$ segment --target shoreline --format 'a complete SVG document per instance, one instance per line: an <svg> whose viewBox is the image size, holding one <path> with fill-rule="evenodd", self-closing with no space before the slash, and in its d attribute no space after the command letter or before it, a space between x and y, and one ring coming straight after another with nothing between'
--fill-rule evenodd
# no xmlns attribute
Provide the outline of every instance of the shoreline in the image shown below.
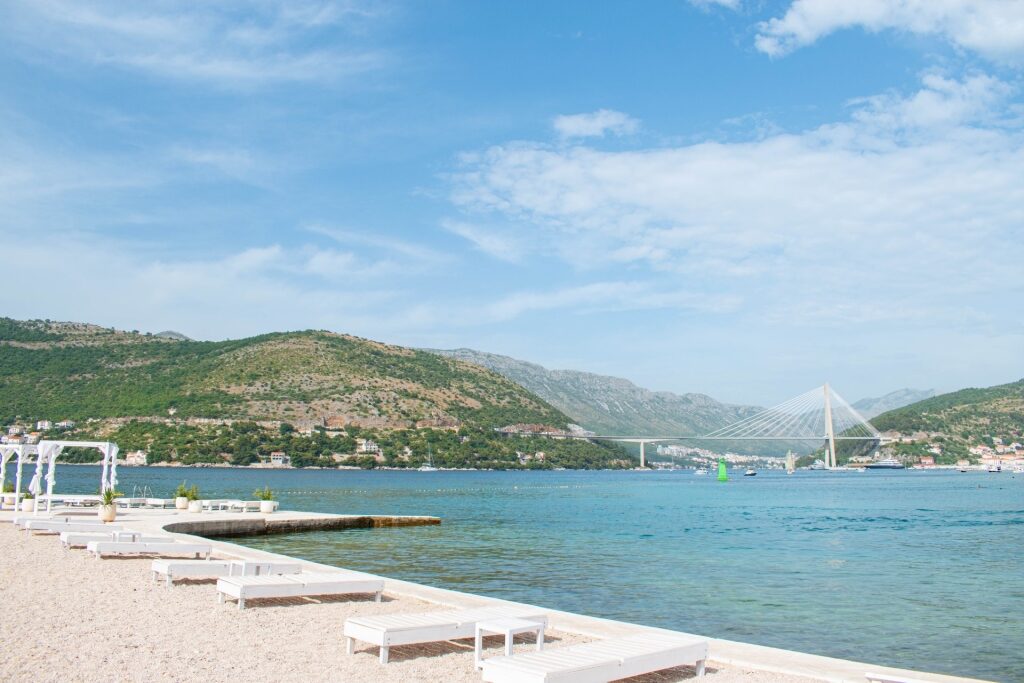
<svg viewBox="0 0 1024 683"><path fill-rule="evenodd" d="M973 679L899 669L708 637L713 672L708 681L779 681L806 680L863 682L867 671L938 683L977 681ZM140 531L168 533L184 540L209 542L219 556L296 562L315 571L332 571L336 567L238 545L217 537L207 539L206 534L233 521L275 518L285 525L289 519L330 519L344 516L282 511L266 516L253 513L183 513L167 510L131 510L119 516L117 521ZM411 607L403 611L422 611L426 608L458 608L510 602L493 598L384 577L385 593L395 602L408 602ZM581 640L613 637L641 631L662 631L667 630L555 610L548 610L551 628L565 644ZM407 671L398 680L423 680L438 679L479 680L479 674L464 663L452 663L447 656L438 657L422 656L409 661L428 670L430 674ZM356 656L361 668L344 680L385 680L381 676L401 673L400 668L379 667L375 662ZM148 560L105 560L100 564L88 557L89 566L107 567L137 565L135 582L147 586ZM312 605L304 603L246 610L238 613L247 615L281 611L288 618L304 618L294 613L312 614ZM331 623L329 631L322 634L323 645L330 650L341 650L340 623ZM207 583L194 586L206 596L197 600L193 610L203 612L205 602L219 614L211 585ZM357 601L324 602L333 612L342 611L339 605L372 611L371 605ZM34 535L26 541L33 544L59 545L52 535ZM684 680L693 675L676 671L669 678L657 677L650 681ZM62 555L67 562L73 556L86 557L83 551L71 551ZM337 666L355 665L356 660L339 660ZM308 671L304 679L327 680ZM15 514L3 511L0 520L9 521ZM188 527L189 533L172 530ZM324 673L337 681L337 674ZM11 552L11 548L3 548L5 556Z"/></svg>

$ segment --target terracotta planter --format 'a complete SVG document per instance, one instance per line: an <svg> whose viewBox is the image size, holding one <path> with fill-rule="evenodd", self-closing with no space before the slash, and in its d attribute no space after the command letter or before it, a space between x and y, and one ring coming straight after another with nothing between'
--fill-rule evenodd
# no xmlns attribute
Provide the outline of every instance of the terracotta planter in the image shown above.
<svg viewBox="0 0 1024 683"><path fill-rule="evenodd" d="M20 506L22 512L32 512L34 508L34 499L22 499Z"/></svg>
<svg viewBox="0 0 1024 683"><path fill-rule="evenodd" d="M190 513L202 513L202 501L198 500L189 501L187 508Z"/></svg>
<svg viewBox="0 0 1024 683"><path fill-rule="evenodd" d="M260 502L260 512L264 514L272 514L275 510L275 501L270 500L270 501L265 500Z"/></svg>
<svg viewBox="0 0 1024 683"><path fill-rule="evenodd" d="M101 505L98 510L98 516L100 520L106 523L113 522L116 517L116 505Z"/></svg>
<svg viewBox="0 0 1024 683"><path fill-rule="evenodd" d="M175 508L179 510L184 510L188 509L189 503L188 497L175 497Z"/></svg>

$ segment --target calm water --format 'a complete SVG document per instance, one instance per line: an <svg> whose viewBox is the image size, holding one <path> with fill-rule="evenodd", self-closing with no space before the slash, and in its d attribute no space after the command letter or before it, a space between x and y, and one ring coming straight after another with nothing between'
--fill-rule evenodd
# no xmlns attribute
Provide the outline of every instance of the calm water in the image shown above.
<svg viewBox="0 0 1024 683"><path fill-rule="evenodd" d="M204 497L249 497L255 487L270 484L287 508L338 513L428 514L443 517L442 526L310 533L241 539L247 545L433 585L702 634L884 664L1013 681L1024 680L1024 476L1006 473L904 472L761 474L755 478L736 477L726 485L688 472L412 472L122 469L120 488L130 494L134 485L149 485L157 496L168 496L183 476L200 485ZM58 491L92 491L99 479L98 468L60 467Z"/></svg>

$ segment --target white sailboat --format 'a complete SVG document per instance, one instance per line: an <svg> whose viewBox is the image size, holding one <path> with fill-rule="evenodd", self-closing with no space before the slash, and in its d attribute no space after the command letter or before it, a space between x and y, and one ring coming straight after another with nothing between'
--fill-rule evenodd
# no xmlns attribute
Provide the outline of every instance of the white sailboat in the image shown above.
<svg viewBox="0 0 1024 683"><path fill-rule="evenodd" d="M787 475L788 474L794 474L795 470L795 457L791 450L787 451L785 465Z"/></svg>
<svg viewBox="0 0 1024 683"><path fill-rule="evenodd" d="M417 471L424 472L434 472L438 471L438 468L434 467L432 460L432 453L430 448L428 444L428 457L427 462L419 467Z"/></svg>

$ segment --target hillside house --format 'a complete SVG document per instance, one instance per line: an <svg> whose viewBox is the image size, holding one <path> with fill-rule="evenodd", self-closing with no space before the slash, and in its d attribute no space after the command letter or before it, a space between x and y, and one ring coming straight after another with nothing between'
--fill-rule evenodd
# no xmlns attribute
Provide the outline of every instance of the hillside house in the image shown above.
<svg viewBox="0 0 1024 683"><path fill-rule="evenodd" d="M252 465L256 467L273 468L288 468L292 467L290 458L284 451L274 451L268 455L258 454L259 463Z"/></svg>
<svg viewBox="0 0 1024 683"><path fill-rule="evenodd" d="M379 454L381 451L380 446L374 441L369 439L359 438L356 440L357 448L356 447L357 453L364 454Z"/></svg>
<svg viewBox="0 0 1024 683"><path fill-rule="evenodd" d="M130 466L144 466L148 464L148 455L146 451L142 450L135 450L125 454L124 459L124 464Z"/></svg>
<svg viewBox="0 0 1024 683"><path fill-rule="evenodd" d="M49 420L40 420L36 422L36 429L40 431L45 431L49 430L53 428L53 422Z"/></svg>

